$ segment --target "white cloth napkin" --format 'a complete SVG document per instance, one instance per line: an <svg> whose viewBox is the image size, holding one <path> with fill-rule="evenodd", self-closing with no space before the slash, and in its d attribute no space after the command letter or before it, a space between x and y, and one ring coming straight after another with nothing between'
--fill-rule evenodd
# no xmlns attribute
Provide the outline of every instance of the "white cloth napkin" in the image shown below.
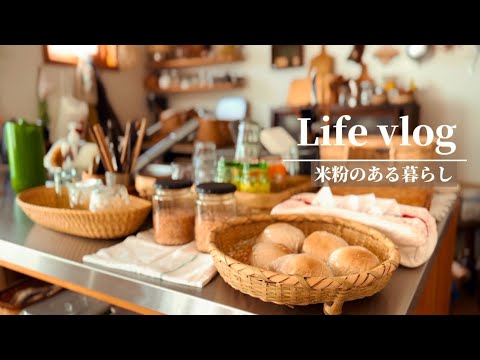
<svg viewBox="0 0 480 360"><path fill-rule="evenodd" d="M157 244L154 240L153 235L153 229L139 233L135 236L129 236L122 242L111 247L99 250L97 253L89 255L83 256L83 262L144 275L174 283L200 288L205 286L217 273L212 257L208 254L198 252L194 241L185 245L179 246L165 246Z"/></svg>

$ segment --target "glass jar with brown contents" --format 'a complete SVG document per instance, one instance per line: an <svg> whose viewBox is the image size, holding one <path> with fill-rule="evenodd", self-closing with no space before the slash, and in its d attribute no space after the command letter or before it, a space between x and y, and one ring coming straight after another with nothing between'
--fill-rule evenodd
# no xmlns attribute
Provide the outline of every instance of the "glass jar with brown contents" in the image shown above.
<svg viewBox="0 0 480 360"><path fill-rule="evenodd" d="M236 190L236 186L228 183L205 183L196 186L197 196L197 211L195 223L195 237L197 249L202 252L208 252L208 240L211 230L217 226L222 224L227 220L236 216L236 202L234 194Z"/></svg>
<svg viewBox="0 0 480 360"><path fill-rule="evenodd" d="M195 209L194 197L191 191L192 182L188 180L158 180L155 185L155 194L152 199L153 207L153 214L154 236L156 242L163 245L182 245L188 243L194 239Z"/></svg>

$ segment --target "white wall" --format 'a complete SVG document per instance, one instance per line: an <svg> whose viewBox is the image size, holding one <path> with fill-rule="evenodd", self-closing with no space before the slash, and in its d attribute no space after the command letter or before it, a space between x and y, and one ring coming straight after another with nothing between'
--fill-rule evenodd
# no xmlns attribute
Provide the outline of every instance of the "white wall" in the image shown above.
<svg viewBox="0 0 480 360"><path fill-rule="evenodd" d="M36 89L37 68L44 63L41 45L0 45L0 116L4 118L18 117L22 116L28 119L34 119L37 114ZM118 117L124 122L147 114L147 111L143 81L145 71L144 66L145 51L142 45L138 52L138 58L135 66L118 71L106 70L100 70L101 77L104 82L108 97ZM46 66L48 76L55 84L55 89L49 98L49 109L51 118L55 120L58 110L58 101L61 95L73 94L73 76L75 71L73 66L55 65L50 64Z"/></svg>
<svg viewBox="0 0 480 360"><path fill-rule="evenodd" d="M479 182L480 174L480 162L478 158L480 151L478 137L480 133L480 62L475 73L471 76L468 71L474 55L474 46L454 46L449 52L442 46L436 46L432 57L419 64L409 59L405 54L405 46L397 46L401 53L387 65L383 65L372 54L378 46L366 46L364 61L368 64L370 75L377 81L381 81L384 76L395 75L402 86L407 86L413 78L419 89L417 99L421 106L421 122L433 126L444 124L458 124L455 138L458 148L455 157L469 159L468 165L459 165L459 172L463 181ZM251 106L253 119L263 124L270 123L270 108L285 105L290 80L306 76L310 59L319 53L320 49L319 45L305 45L305 65L301 68L277 70L271 68L271 45L248 45L244 48L246 61L243 63L219 66L216 70L231 70L247 76L248 86L244 89L222 93L209 93L197 95L176 95L171 97L171 106L182 107L203 105L214 109L216 103L221 96L241 95L247 98ZM335 57L336 72L346 77L359 75L360 69L358 65L346 60L353 46L349 45L332 45L327 47L327 51Z"/></svg>

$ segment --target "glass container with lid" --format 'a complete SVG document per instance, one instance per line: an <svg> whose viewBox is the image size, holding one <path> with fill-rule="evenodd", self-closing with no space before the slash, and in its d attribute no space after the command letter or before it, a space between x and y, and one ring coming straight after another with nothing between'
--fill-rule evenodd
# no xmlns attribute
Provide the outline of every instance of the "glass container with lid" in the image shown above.
<svg viewBox="0 0 480 360"><path fill-rule="evenodd" d="M215 143L211 142L196 142L194 148L194 152L192 162L193 162L195 182L196 185L203 183L214 181L216 173L216 147Z"/></svg>
<svg viewBox="0 0 480 360"><path fill-rule="evenodd" d="M209 247L208 245L209 235L212 229L219 225L223 224L227 220L236 216L237 210L235 196L236 186L228 183L206 183L196 186L197 198L197 211L195 221L195 237L197 249L202 252L208 252Z"/></svg>
<svg viewBox="0 0 480 360"><path fill-rule="evenodd" d="M182 245L191 242L194 238L195 212L195 205L193 193L191 192L192 181L188 180L178 180L162 179L156 181L155 188L155 193L152 199L153 209L153 214L154 236L156 242L163 245Z"/></svg>
<svg viewBox="0 0 480 360"><path fill-rule="evenodd" d="M90 208L90 200L92 191L99 188L104 187L102 181L99 179L92 179L94 178L83 181L75 182L71 183L67 183L68 194L69 198L69 202L70 208L75 209L81 209L85 210Z"/></svg>
<svg viewBox="0 0 480 360"><path fill-rule="evenodd" d="M268 165L264 162L256 164L243 163L243 170L240 185L240 191L244 192L257 193L269 193L271 189L269 176L268 175Z"/></svg>

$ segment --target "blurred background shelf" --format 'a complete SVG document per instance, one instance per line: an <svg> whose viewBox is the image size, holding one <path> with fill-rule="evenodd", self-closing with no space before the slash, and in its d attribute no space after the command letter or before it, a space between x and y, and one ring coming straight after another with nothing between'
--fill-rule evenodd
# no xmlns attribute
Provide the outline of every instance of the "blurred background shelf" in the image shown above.
<svg viewBox="0 0 480 360"><path fill-rule="evenodd" d="M155 85L151 83L146 83L146 88L150 91L154 92L158 94L179 94L208 92L219 91L224 91L237 89L245 87L245 81L236 83L218 83L211 86L191 86L187 88L175 87L168 88L162 89Z"/></svg>
<svg viewBox="0 0 480 360"><path fill-rule="evenodd" d="M165 60L157 62L153 61L148 63L148 67L152 69L175 69L195 67L200 66L204 66L226 64L230 64L239 62L244 61L243 57L226 58L206 57L194 57L192 58L182 58Z"/></svg>

